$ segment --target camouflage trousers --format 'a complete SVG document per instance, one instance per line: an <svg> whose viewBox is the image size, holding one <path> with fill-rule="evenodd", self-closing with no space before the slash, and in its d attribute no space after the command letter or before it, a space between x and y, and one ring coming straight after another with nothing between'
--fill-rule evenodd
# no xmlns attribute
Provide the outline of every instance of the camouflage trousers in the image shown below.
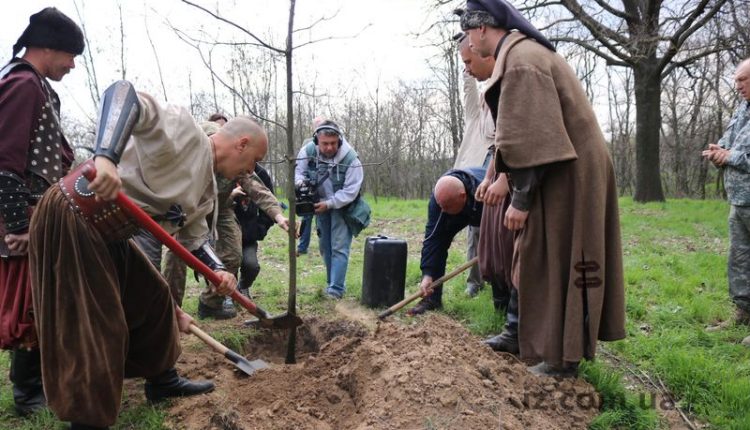
<svg viewBox="0 0 750 430"><path fill-rule="evenodd" d="M750 313L750 207L746 206L736 206L732 205L730 210L729 221L730 246L728 264L728 279L730 296L736 306Z"/></svg>
<svg viewBox="0 0 750 430"><path fill-rule="evenodd" d="M241 231L232 207L220 209L217 220L217 232L218 238L214 248L217 255L224 264L228 272L237 275L242 257ZM181 305L185 293L186 275L186 264L170 251L165 255L164 276L169 284L174 299ZM222 307L224 297L214 293L206 286L200 296L200 302L211 308L218 309Z"/></svg>

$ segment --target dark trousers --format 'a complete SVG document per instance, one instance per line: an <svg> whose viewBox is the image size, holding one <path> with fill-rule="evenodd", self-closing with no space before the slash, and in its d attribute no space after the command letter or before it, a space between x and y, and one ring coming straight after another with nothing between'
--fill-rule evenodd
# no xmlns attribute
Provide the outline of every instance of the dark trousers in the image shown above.
<svg viewBox="0 0 750 430"><path fill-rule="evenodd" d="M243 246L240 270L239 288L245 290L249 289L253 284L260 272L260 265L257 256L258 242L252 242Z"/></svg>

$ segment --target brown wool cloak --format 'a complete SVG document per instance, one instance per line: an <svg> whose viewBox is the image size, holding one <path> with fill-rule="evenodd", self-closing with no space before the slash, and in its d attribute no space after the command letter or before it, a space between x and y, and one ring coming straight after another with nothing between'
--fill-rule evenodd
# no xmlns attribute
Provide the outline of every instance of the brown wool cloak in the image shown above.
<svg viewBox="0 0 750 430"><path fill-rule="evenodd" d="M512 286L512 279L513 231L508 230L503 224L505 214L512 198L508 195L498 204L491 206L485 203L483 207L477 251L479 262L480 271L483 280L491 282L503 281L506 286ZM492 181L497 181L498 173Z"/></svg>
<svg viewBox="0 0 750 430"><path fill-rule="evenodd" d="M555 365L594 357L597 339L608 341L624 338L625 305L617 194L613 166L593 110L576 75L563 58L520 33L509 34L499 52L485 98L496 119L496 165L501 168L500 159L510 170L545 166L544 176L533 196L526 224L516 238L513 260L513 284L519 288L519 336L521 357L531 359L539 359ZM578 287L584 280L593 284L584 289ZM588 304L588 323L584 320L586 300Z"/></svg>

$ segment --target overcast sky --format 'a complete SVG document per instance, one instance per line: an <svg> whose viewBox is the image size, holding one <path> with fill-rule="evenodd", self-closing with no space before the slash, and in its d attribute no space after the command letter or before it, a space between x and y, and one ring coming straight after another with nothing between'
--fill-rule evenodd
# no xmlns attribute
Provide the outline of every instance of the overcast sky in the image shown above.
<svg viewBox="0 0 750 430"><path fill-rule="evenodd" d="M29 16L47 6L55 6L77 22L85 25L93 52L98 80L102 89L120 76L120 28L118 5L123 9L127 77L136 82L141 89L161 94L154 53L145 30L147 24L167 82L169 102L188 104L188 69L194 89L208 89L209 76L193 48L180 41L165 22L170 21L175 27L196 33L200 31L223 40L238 40L243 35L195 8L177 0L67 0L49 1L27 0L23 1L4 1L0 32L0 62L5 63L10 59L12 46L27 25ZM392 83L400 79L408 81L432 76L426 60L436 54L427 37L418 38L414 35L427 28L436 18L428 0L297 0L295 28L303 28L323 17L334 17L294 36L299 43L312 39L340 37L304 47L295 53L295 73L300 77L313 72L320 88L334 90L342 85L354 83L365 88ZM289 5L287 1L253 0L220 1L194 0L213 11L218 6L221 14L282 47L287 24ZM63 101L63 111L75 116L91 116L96 114L86 86L86 73L80 56L76 68L59 83L54 84ZM83 15L80 19L75 5Z"/></svg>

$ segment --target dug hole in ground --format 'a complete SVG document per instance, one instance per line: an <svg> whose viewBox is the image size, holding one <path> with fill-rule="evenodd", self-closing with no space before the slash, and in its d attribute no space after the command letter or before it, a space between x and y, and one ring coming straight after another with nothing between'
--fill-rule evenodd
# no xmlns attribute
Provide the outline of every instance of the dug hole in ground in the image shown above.
<svg viewBox="0 0 750 430"><path fill-rule="evenodd" d="M167 410L166 425L176 429L448 429L585 429L598 412L599 398L593 387L582 380L543 378L531 375L515 357L494 352L454 320L438 314L412 319L392 319L378 323L375 314L352 303L344 302L336 305L336 312L326 317L303 317L305 324L297 329L297 364L285 365L288 331L241 329L240 319L213 323L207 329L234 326L249 333L244 349L237 352L251 359L264 359L271 367L248 376L238 370L222 356L205 347L193 336L183 336L183 353L176 366L181 374L190 378L214 380L217 389L210 394L174 400Z"/></svg>

